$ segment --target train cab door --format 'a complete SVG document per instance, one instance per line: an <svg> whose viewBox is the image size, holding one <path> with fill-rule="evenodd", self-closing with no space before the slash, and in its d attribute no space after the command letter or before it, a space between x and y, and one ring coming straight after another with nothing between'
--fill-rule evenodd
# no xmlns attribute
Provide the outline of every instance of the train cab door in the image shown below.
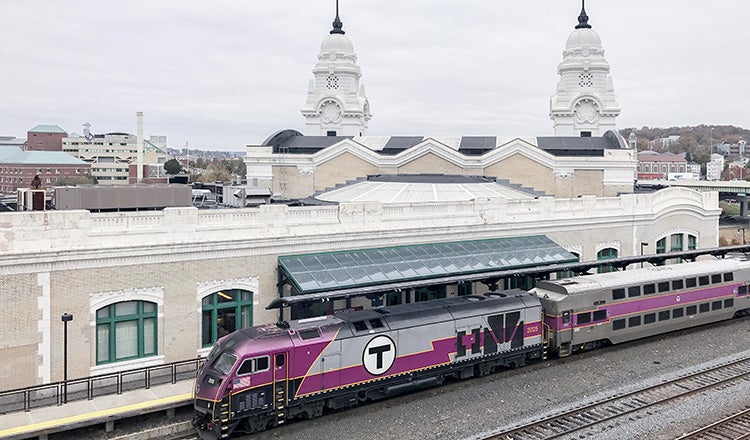
<svg viewBox="0 0 750 440"><path fill-rule="evenodd" d="M572 311L566 310L561 313L561 318L557 341L557 347L559 351L559 356L567 356L571 354L573 334Z"/></svg>
<svg viewBox="0 0 750 440"><path fill-rule="evenodd" d="M288 385L289 361L288 352L282 352L273 354L273 366L274 396L274 408L276 412L276 425L280 425L284 424L285 420L286 409L288 401Z"/></svg>

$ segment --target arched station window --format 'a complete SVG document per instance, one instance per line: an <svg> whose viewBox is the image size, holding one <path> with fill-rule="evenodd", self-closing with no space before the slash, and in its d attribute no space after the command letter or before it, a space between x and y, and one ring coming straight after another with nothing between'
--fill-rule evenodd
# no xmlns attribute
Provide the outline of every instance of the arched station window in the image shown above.
<svg viewBox="0 0 750 440"><path fill-rule="evenodd" d="M597 253L597 260L603 260L616 258L618 257L618 253L617 249L611 248L605 248ZM600 273L611 272L615 270L613 266L602 266L597 269L597 272Z"/></svg>
<svg viewBox="0 0 750 440"><path fill-rule="evenodd" d="M210 346L221 337L234 331L252 326L252 304L253 296L252 292L240 289L218 291L205 297L202 301L202 320L201 324L202 346L206 347Z"/></svg>
<svg viewBox="0 0 750 440"><path fill-rule="evenodd" d="M157 351L157 305L151 302L141 301L129 301L112 304L96 311L96 359L97 365L156 355Z"/></svg>

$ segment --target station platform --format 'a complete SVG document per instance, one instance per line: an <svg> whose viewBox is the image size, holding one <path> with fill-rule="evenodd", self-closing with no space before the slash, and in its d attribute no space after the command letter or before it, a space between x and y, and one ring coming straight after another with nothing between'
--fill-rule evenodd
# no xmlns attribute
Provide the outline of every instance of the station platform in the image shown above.
<svg viewBox="0 0 750 440"><path fill-rule="evenodd" d="M171 410L177 407L190 404L192 400L194 380L183 380L176 383L154 386L148 389L141 389L97 397L91 400L77 400L58 406L51 406L35 408L28 412L16 412L0 415L0 439L16 440L32 438L46 439L48 435L63 431L99 424L106 424L109 431L116 420L162 410Z"/></svg>

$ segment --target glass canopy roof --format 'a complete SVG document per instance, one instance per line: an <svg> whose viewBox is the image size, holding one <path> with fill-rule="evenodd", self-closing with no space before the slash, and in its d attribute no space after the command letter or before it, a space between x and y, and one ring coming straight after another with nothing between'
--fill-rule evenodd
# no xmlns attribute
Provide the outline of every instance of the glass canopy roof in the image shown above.
<svg viewBox="0 0 750 440"><path fill-rule="evenodd" d="M287 256L279 256L279 268L292 285L297 295L325 291L440 277L536 266L577 262L577 258L545 236L518 237L369 249Z"/></svg>

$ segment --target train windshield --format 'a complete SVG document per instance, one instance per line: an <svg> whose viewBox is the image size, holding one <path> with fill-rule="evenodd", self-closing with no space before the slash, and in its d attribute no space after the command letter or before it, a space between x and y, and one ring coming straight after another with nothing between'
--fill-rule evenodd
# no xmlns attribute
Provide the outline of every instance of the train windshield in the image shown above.
<svg viewBox="0 0 750 440"><path fill-rule="evenodd" d="M213 368L225 374L229 374L233 366L237 360L237 356L226 352L221 353L221 354L213 365Z"/></svg>

